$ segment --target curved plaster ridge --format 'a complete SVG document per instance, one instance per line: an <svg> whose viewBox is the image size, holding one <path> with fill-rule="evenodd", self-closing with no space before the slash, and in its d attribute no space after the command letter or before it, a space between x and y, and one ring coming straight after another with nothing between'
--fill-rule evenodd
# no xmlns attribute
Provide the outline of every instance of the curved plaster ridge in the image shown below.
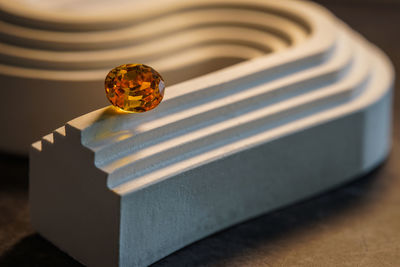
<svg viewBox="0 0 400 267"><path fill-rule="evenodd" d="M33 226L44 236L85 264L97 266L145 266L197 240L240 222L322 192L344 183L372 169L385 159L390 148L391 112L391 91L394 75L390 61L381 51L322 9L308 3L294 2L298 10L297 17L308 13L309 32L304 40L282 50L265 55L258 55L246 61L169 87L164 100L157 109L141 114L120 114L112 107L105 107L72 120L32 145L30 156L30 198ZM263 2L254 0L250 2L261 6ZM271 6L280 7L279 3L271 1ZM64 17L60 25L70 19Z"/></svg>

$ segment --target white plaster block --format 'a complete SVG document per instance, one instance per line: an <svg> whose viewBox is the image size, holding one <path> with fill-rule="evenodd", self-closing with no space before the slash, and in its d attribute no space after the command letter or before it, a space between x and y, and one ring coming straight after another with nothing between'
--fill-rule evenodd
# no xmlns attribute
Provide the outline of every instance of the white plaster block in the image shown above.
<svg viewBox="0 0 400 267"><path fill-rule="evenodd" d="M372 169L384 160L390 148L390 136L393 72L390 62L380 51L323 9L307 2L265 1L252 0L245 3L247 9L256 8L264 12L270 27L285 20L303 30L303 38L292 37L300 32L289 26L285 28L287 35L295 41L285 49L251 59L236 65L168 87L164 101L154 110L141 114L120 114L109 106L76 118L32 145L30 153L30 200L33 226L38 232L79 261L90 266L146 266L193 242L237 223L312 196L342 184ZM194 2L190 4L202 6L204 2ZM240 2L232 1L233 6Z"/></svg>

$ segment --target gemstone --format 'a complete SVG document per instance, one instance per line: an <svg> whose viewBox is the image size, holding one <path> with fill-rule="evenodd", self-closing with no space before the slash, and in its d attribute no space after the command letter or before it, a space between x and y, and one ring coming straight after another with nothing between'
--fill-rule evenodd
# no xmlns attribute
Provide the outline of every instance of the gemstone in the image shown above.
<svg viewBox="0 0 400 267"><path fill-rule="evenodd" d="M164 88L165 86L164 81L160 74L151 67L141 64L125 64L112 69L105 78L105 89L108 100L115 106L125 111L132 112L145 112L154 108L162 101L164 94Z"/></svg>

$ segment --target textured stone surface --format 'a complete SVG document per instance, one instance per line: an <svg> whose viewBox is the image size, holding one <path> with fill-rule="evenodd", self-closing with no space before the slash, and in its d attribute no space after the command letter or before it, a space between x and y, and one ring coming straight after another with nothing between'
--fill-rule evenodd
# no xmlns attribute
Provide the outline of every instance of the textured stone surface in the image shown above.
<svg viewBox="0 0 400 267"><path fill-rule="evenodd" d="M159 73L150 67L142 64L124 64L113 69L109 72L105 80L105 89L108 100L115 106L125 111L134 112L144 112L155 108L162 100L164 93L164 81Z"/></svg>

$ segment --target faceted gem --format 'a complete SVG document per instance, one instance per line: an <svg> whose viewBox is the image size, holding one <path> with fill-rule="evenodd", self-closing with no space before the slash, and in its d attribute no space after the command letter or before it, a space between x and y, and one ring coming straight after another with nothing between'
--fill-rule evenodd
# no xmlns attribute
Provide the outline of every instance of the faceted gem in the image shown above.
<svg viewBox="0 0 400 267"><path fill-rule="evenodd" d="M111 70L106 77L105 84L106 95L109 101L115 106L125 111L132 112L145 112L154 108L160 103L164 95L164 88L165 86L164 81L160 74L151 67L141 64L124 64Z"/></svg>

